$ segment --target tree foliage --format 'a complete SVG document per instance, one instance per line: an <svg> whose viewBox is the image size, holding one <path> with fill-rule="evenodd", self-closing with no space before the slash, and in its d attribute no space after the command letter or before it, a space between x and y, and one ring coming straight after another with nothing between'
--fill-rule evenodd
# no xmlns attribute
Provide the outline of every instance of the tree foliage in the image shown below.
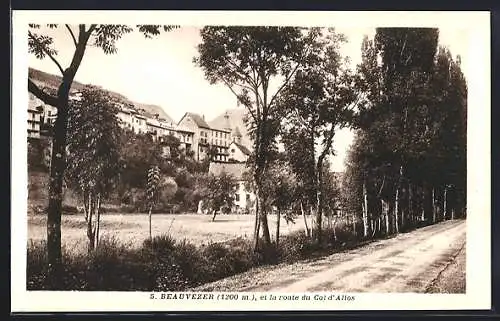
<svg viewBox="0 0 500 321"><path fill-rule="evenodd" d="M450 216L450 211L462 212L465 205L464 191L465 183L466 104L467 88L458 60L454 60L448 49L438 47L438 30L427 28L378 28L374 40L364 39L362 46L362 61L357 70L357 87L367 94L362 102L356 124L359 128L347 162L347 174L344 181L346 195L345 200L351 210L369 216L372 232L380 233L381 224L385 225L385 233L398 232L400 228L406 229L416 225L420 221L434 222ZM364 213L363 207L366 203L368 213ZM438 210L442 213L441 218L436 217Z"/></svg>
<svg viewBox="0 0 500 321"><path fill-rule="evenodd" d="M235 197L235 191L237 187L237 183L234 177L227 173L223 172L219 175L208 175L206 183L204 208L213 213L212 221L214 221L216 216L218 212L223 210L230 211L234 205Z"/></svg>
<svg viewBox="0 0 500 321"><path fill-rule="evenodd" d="M265 241L270 244L270 236L264 204L266 196L261 190L264 178L270 162L269 155L275 148L276 138L280 125L280 121L278 113L277 100L283 89L287 87L299 68L307 62L315 58L314 49L320 46L318 40L320 36L317 28L310 29L290 27L234 27L211 26L202 28L201 33L202 42L198 45L198 55L193 61L201 67L208 81L213 84L222 83L236 96L238 103L247 109L249 116L249 132L253 141L253 154L250 161L255 183L257 198L256 224L260 224ZM256 248L259 237L256 232L255 241Z"/></svg>
<svg viewBox="0 0 500 321"><path fill-rule="evenodd" d="M339 53L340 46L345 42L345 37L332 30L320 29L321 40L316 48L314 58L299 68L296 76L280 97L279 102L284 121L282 136L289 158L289 162L297 175L301 178L304 186L304 201L314 207L316 212L317 232L318 240L321 236L322 220L324 200L322 192L324 167L328 156L334 153L332 147L337 130L350 125L353 117L353 110L358 101L358 93L354 85L354 78L347 66L347 61Z"/></svg>
<svg viewBox="0 0 500 321"><path fill-rule="evenodd" d="M121 168L120 163L120 156L118 143L121 131L117 116L117 109L111 97L101 90L94 88L84 89L79 98L73 101L68 120L68 130L67 155L68 165L66 171L66 180L71 187L82 195L83 203L85 210L85 217L88 224L87 233L89 240L89 251L97 246L99 238L99 217L101 202L109 196L112 189L116 186ZM96 223L91 222L94 215L96 219Z"/></svg>

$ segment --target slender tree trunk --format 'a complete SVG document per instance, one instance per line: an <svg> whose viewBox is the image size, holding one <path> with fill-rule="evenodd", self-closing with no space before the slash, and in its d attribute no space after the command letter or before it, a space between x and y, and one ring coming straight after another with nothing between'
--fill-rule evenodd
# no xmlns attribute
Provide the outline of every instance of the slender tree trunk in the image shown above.
<svg viewBox="0 0 500 321"><path fill-rule="evenodd" d="M387 235L389 235L391 231L390 228L391 227L389 219L389 202L384 201L384 207L385 225L385 231Z"/></svg>
<svg viewBox="0 0 500 321"><path fill-rule="evenodd" d="M52 147L49 192L49 200L47 218L47 242L48 270L50 282L58 283L62 262L61 236L62 192L63 179L66 160L66 150L68 110L68 97L69 87L67 92L60 93L58 99L59 105L57 106L58 110L57 116L54 127L54 132L52 140ZM60 91L64 85L62 83Z"/></svg>
<svg viewBox="0 0 500 321"><path fill-rule="evenodd" d="M414 223L413 203L413 191L411 182L408 182L408 217L410 220L410 226L413 227Z"/></svg>
<svg viewBox="0 0 500 321"><path fill-rule="evenodd" d="M303 217L304 222L305 232L307 237L310 237L310 231L308 226L305 212L303 206L303 202L300 203L301 208L301 212Z"/></svg>
<svg viewBox="0 0 500 321"><path fill-rule="evenodd" d="M432 215L433 215L432 217L433 223L436 223L436 214L435 193L435 189L433 186L432 191Z"/></svg>
<svg viewBox="0 0 500 321"><path fill-rule="evenodd" d="M87 223L88 219L88 210L87 203L88 205L87 195L85 191L83 191L83 201L84 207L83 205L84 210L85 220Z"/></svg>
<svg viewBox="0 0 500 321"><path fill-rule="evenodd" d="M337 215L336 215L333 220L333 229L334 241L337 241L336 227L337 223L337 219L338 219Z"/></svg>
<svg viewBox="0 0 500 321"><path fill-rule="evenodd" d="M309 209L310 216L311 220L310 225L310 231L311 237L314 237L314 228L315 222L314 217L315 219L315 214L313 206L311 205Z"/></svg>
<svg viewBox="0 0 500 321"><path fill-rule="evenodd" d="M399 201L400 203L399 197L400 191L399 186L396 190L395 202L394 211L394 225L396 234L400 233L399 232L399 224L398 219L399 213Z"/></svg>
<svg viewBox="0 0 500 321"><path fill-rule="evenodd" d="M367 195L366 182L363 182L363 201L362 205L363 211L363 226L364 230L363 235L365 238L368 236L368 204Z"/></svg>
<svg viewBox="0 0 500 321"><path fill-rule="evenodd" d="M456 209L452 208L451 213L451 220L454 220L455 218L455 210Z"/></svg>
<svg viewBox="0 0 500 321"><path fill-rule="evenodd" d="M255 217L254 236L254 249L257 249L258 247L259 238L260 226L258 206L259 205L257 197L255 200L255 204L254 208L255 212Z"/></svg>
<svg viewBox="0 0 500 321"><path fill-rule="evenodd" d="M270 234L267 216L266 210L264 206L260 206L260 210L261 210L259 221L260 220L262 227L262 231L264 239L264 241L267 243L265 244L270 244L271 242Z"/></svg>
<svg viewBox="0 0 500 321"><path fill-rule="evenodd" d="M447 219L446 218L447 212L447 194L448 188L446 185L444 189L443 202L443 220Z"/></svg>
<svg viewBox="0 0 500 321"><path fill-rule="evenodd" d="M280 208L278 207L277 211L277 215L276 232L276 247L280 246L279 245L280 228L280 224L281 212Z"/></svg>
<svg viewBox="0 0 500 321"><path fill-rule="evenodd" d="M385 219L385 223L386 235L389 235L390 232L389 227L389 206L388 202L384 200L381 200L382 208L382 213Z"/></svg>
<svg viewBox="0 0 500 321"><path fill-rule="evenodd" d="M90 192L89 194L89 218L87 222L87 228L88 248L88 252L91 253L94 249L94 244L95 236L94 236L92 219L95 209L95 202L94 198Z"/></svg>
<svg viewBox="0 0 500 321"><path fill-rule="evenodd" d="M99 193L97 196L96 215L96 223L95 242L95 248L97 248L99 244L99 240L100 224L100 216L101 196Z"/></svg>
<svg viewBox="0 0 500 321"><path fill-rule="evenodd" d="M322 238L322 227L323 205L323 196L322 192L323 172L323 162L320 160L317 165L317 182L316 180L317 188L316 198L317 203L316 210L316 240L318 244L321 244Z"/></svg>

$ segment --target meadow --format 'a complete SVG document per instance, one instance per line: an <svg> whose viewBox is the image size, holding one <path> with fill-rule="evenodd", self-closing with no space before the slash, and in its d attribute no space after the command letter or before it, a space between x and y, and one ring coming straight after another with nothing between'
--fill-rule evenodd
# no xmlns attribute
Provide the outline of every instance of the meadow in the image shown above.
<svg viewBox="0 0 500 321"><path fill-rule="evenodd" d="M186 240L195 245L202 245L214 242L223 242L240 237L252 239L255 216L251 215L219 214L212 223L212 216L203 214L152 214L152 237L167 234L178 240ZM101 215L101 221L100 230L103 237L109 236L113 237L128 247L133 248L140 247L145 239L149 237L148 214L136 214L106 213ZM86 229L86 223L83 214L62 215L62 242L68 250L79 252L86 249L87 244ZM29 214L28 219L28 242L46 240L46 215L36 214ZM304 226L302 220L287 224L283 219L280 225L280 235L286 235L298 230L303 230ZM269 221L271 237L275 238L276 217L269 215Z"/></svg>

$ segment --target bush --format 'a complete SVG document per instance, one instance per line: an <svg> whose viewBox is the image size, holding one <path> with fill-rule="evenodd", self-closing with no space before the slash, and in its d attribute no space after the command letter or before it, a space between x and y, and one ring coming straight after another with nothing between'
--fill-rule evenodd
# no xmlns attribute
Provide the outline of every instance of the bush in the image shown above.
<svg viewBox="0 0 500 321"><path fill-rule="evenodd" d="M279 256L281 261L292 262L304 259L311 255L317 247L313 239L309 237L302 231L298 231L282 237L280 241L279 250Z"/></svg>

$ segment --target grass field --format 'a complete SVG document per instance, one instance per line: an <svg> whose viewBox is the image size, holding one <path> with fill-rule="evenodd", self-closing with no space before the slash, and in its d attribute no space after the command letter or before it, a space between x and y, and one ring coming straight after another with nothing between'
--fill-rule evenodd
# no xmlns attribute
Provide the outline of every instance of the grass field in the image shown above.
<svg viewBox="0 0 500 321"><path fill-rule="evenodd" d="M223 241L238 237L246 237L251 238L253 233L254 215L218 215L213 223L211 215L195 214L152 214L152 230L153 236L168 233L178 240L185 239L197 245ZM106 213L101 216L100 236L114 236L121 242L132 247L140 246L149 235L148 214L122 214ZM69 251L80 251L86 249L86 224L83 214L79 215L66 215L62 217L62 242ZM28 240L38 241L46 239L46 215L28 215ZM296 230L303 230L303 223L300 219L294 224L288 224L283 220L280 227L280 235L284 235ZM271 236L274 240L275 234L276 218L269 215L269 221Z"/></svg>

